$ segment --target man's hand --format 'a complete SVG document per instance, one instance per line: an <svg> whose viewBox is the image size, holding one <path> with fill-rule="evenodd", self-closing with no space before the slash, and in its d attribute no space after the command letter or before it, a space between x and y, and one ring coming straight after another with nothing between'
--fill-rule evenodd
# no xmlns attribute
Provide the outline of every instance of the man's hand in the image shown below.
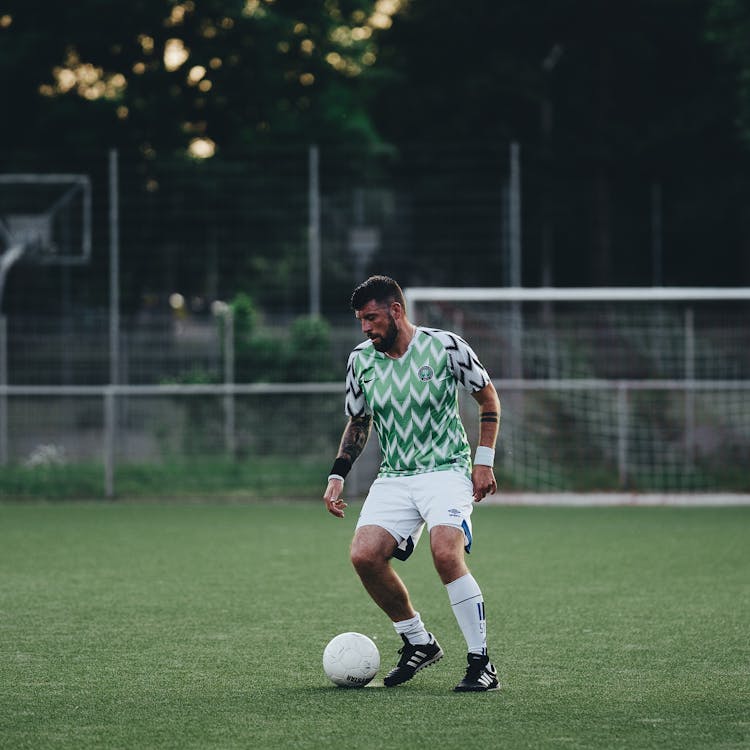
<svg viewBox="0 0 750 750"><path fill-rule="evenodd" d="M326 504L327 511L338 518L344 518L344 509L348 504L338 497L343 489L343 481L339 479L331 479L328 483L323 499Z"/></svg>
<svg viewBox="0 0 750 750"><path fill-rule="evenodd" d="M474 465L472 472L473 496L475 501L479 502L488 494L494 494L497 490L497 485L492 466L480 465Z"/></svg>

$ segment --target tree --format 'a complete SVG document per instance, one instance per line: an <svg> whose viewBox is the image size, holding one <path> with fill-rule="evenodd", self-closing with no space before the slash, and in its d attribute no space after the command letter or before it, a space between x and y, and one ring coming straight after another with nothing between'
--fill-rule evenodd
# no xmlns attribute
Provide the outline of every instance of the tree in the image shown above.
<svg viewBox="0 0 750 750"><path fill-rule="evenodd" d="M366 105L368 93L363 81L377 60L376 42L400 4L391 2L386 9L366 0L328 0L324 3L264 0L111 0L105 4L92 0L69 3L29 3L24 0L7 0L0 22L0 74L6 98L14 103L0 124L4 143L18 149L52 141L72 146L136 145L147 159L185 149L197 159L213 155L216 149L230 149L285 138L329 138L369 142L375 138Z"/></svg>
<svg viewBox="0 0 750 750"><path fill-rule="evenodd" d="M709 7L707 37L718 46L725 58L732 67L736 77L737 95L740 107L738 122L746 142L750 143L750 3L746 0L712 0Z"/></svg>
<svg viewBox="0 0 750 750"><path fill-rule="evenodd" d="M311 142L349 144L360 148L378 141L369 109L378 61L378 44L400 6L400 0L327 0L323 3L283 0L83 0L72 3L41 3L7 0L0 11L0 81L7 104L0 120L0 158L7 171L86 171L102 187L108 183L102 166L107 148L119 146L122 195L131 201L122 207L123 307L137 310L144 296L177 284L197 295L208 292L203 280L210 265L227 280L222 296L247 287L262 303L264 293L286 309L299 300L299 266L304 263L304 206L298 196L306 197L306 149ZM10 288L9 304L21 305L26 269L18 267ZM84 273L104 278L106 258L99 252ZM80 303L99 305L107 287L91 283L90 298ZM251 232L230 231L251 209L255 214ZM40 309L54 306L59 295L51 288L40 294ZM62 275L50 273L33 284L55 287ZM254 180L263 181L264 200L253 202ZM100 207L107 197L100 188L94 197ZM230 268L220 266L231 256L237 263ZM246 194L232 188L242 178ZM150 224L143 215L157 217Z"/></svg>
<svg viewBox="0 0 750 750"><path fill-rule="evenodd" d="M408 144L438 142L435 160L454 158L456 145L470 143L473 154L484 149L486 167L473 169L439 189L454 195L488 191L503 178L494 150L515 138L522 143L524 208L524 281L531 285L541 283L542 240L539 217L546 212L554 232L554 284L651 284L651 189L654 184L664 187L665 283L719 283L732 283L740 270L737 220L746 172L733 123L736 114L731 75L705 36L708 0L641 0L616 4L590 0L475 2L457 12L450 0L413 0L382 42L382 59L393 78L378 93L373 114L378 131L406 152ZM750 60L747 0L716 0L713 4L734 10L728 17L736 44ZM452 279L465 272L465 256L445 272ZM705 267L706 247L720 254L719 262ZM555 65L544 65L556 48ZM420 235L429 237L430 219Z"/></svg>

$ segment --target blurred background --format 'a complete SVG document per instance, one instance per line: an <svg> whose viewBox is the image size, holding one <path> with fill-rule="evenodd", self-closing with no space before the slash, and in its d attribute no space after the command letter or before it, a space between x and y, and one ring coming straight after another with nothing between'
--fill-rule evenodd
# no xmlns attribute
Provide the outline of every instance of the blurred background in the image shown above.
<svg viewBox="0 0 750 750"><path fill-rule="evenodd" d="M750 4L747 0L638 0L624 5L581 0L450 3L443 0L298 0L80 0L73 4L12 0L0 3L0 78L5 101L0 132L0 495L11 497L194 496L317 496L344 427L342 382L347 353L361 338L347 304L352 288L371 272L391 274L405 287L533 288L632 287L740 288L750 286ZM415 321L465 334L497 380L505 406L498 467L503 487L518 490L749 491L746 463L750 455L750 318L747 297L667 300L656 295L627 302L448 300L437 295L411 312ZM350 481L351 492L362 493L378 464L372 444ZM472 441L476 432L470 403L465 416Z"/></svg>

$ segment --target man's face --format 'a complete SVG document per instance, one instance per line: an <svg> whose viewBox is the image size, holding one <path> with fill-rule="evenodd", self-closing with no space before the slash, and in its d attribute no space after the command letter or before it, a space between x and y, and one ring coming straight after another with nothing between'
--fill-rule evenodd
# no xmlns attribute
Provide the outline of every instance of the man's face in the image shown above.
<svg viewBox="0 0 750 750"><path fill-rule="evenodd" d="M396 322L391 311L391 306L386 303L379 303L372 300L354 314L361 324L362 332L372 341L375 349L381 352L387 352L394 346L398 333Z"/></svg>

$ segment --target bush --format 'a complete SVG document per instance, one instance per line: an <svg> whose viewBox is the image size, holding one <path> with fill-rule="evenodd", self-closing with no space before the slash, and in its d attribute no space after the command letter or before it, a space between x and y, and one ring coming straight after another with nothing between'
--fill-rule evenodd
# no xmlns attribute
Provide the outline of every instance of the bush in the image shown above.
<svg viewBox="0 0 750 750"><path fill-rule="evenodd" d="M315 382L333 379L336 375L332 362L330 325L320 318L302 317L295 319L286 337L274 337L261 329L261 315L249 295L242 293L236 296L230 306L234 317L235 364L235 382Z"/></svg>

